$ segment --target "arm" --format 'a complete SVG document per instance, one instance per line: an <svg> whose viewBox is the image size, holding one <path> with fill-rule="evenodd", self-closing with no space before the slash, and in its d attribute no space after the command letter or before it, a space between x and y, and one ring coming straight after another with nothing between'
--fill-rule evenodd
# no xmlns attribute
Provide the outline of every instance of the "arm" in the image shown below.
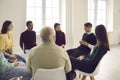
<svg viewBox="0 0 120 80"><path fill-rule="evenodd" d="M83 42L84 36L85 38L86 33L84 33L81 40L79 41L80 45L82 40Z"/></svg>
<svg viewBox="0 0 120 80"><path fill-rule="evenodd" d="M14 64L13 63L9 63L5 58L2 52L0 50L0 73L2 73L6 72L6 69L9 69L14 68Z"/></svg>
<svg viewBox="0 0 120 80"><path fill-rule="evenodd" d="M26 67L28 72L32 73L31 62L31 53L30 53L27 63ZM32 52L32 51L31 50L31 52Z"/></svg>
<svg viewBox="0 0 120 80"><path fill-rule="evenodd" d="M66 44L66 37L64 32L63 34L63 40L65 46Z"/></svg>
<svg viewBox="0 0 120 80"><path fill-rule="evenodd" d="M95 48L94 47L94 45L92 45L89 43L83 40L79 42L82 43L80 44L87 46L91 49Z"/></svg>
<svg viewBox="0 0 120 80"><path fill-rule="evenodd" d="M27 71L31 73L32 73L31 64L30 58L29 57L27 64Z"/></svg>
<svg viewBox="0 0 120 80"><path fill-rule="evenodd" d="M67 73L71 71L71 63L68 55L66 51L64 53L64 57L66 61L65 68L65 72Z"/></svg>
<svg viewBox="0 0 120 80"><path fill-rule="evenodd" d="M20 38L20 43L19 43L22 50L23 50L23 37L21 33Z"/></svg>
<svg viewBox="0 0 120 80"><path fill-rule="evenodd" d="M96 45L97 41L96 37L93 33L93 37L91 41L92 41L92 44L90 45Z"/></svg>
<svg viewBox="0 0 120 80"><path fill-rule="evenodd" d="M7 56L12 57L12 55L8 54L10 53L5 52L7 44L7 40L6 40L5 36L0 34L0 45L3 45L1 46L0 47L0 49L3 54ZM14 55L13 57L15 57ZM13 44L12 43L12 45L13 45Z"/></svg>
<svg viewBox="0 0 120 80"><path fill-rule="evenodd" d="M106 52L107 52L107 48L104 46L98 46L100 47L95 47L93 51L91 52L93 53L84 59L82 59L91 63L94 63L99 62Z"/></svg>
<svg viewBox="0 0 120 80"><path fill-rule="evenodd" d="M37 46L36 41L36 31L35 33L35 39L34 43L35 41L35 46Z"/></svg>
<svg viewBox="0 0 120 80"><path fill-rule="evenodd" d="M64 48L66 44L66 40L64 32L62 32L62 43L61 47L63 47Z"/></svg>
<svg viewBox="0 0 120 80"><path fill-rule="evenodd" d="M89 42L88 47L91 49L93 49L97 42L96 35L95 37L94 33L91 39L91 45Z"/></svg>
<svg viewBox="0 0 120 80"><path fill-rule="evenodd" d="M79 42L82 43L80 44L87 46L91 49L93 49L97 42L96 36L95 36L92 32L91 37L90 39L89 37L90 41L89 43L83 40ZM84 35L83 36L84 38Z"/></svg>
<svg viewBox="0 0 120 80"><path fill-rule="evenodd" d="M2 53L6 56L8 56L12 58L16 58L16 55L14 54L10 54L6 52L4 51L6 50L2 50Z"/></svg>

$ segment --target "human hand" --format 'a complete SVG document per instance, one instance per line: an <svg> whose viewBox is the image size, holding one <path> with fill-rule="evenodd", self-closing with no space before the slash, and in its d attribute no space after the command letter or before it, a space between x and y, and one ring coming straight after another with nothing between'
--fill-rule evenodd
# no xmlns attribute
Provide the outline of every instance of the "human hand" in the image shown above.
<svg viewBox="0 0 120 80"><path fill-rule="evenodd" d="M87 46L90 44L85 41L83 39L81 42L80 40L80 44Z"/></svg>
<svg viewBox="0 0 120 80"><path fill-rule="evenodd" d="M10 57L12 58L16 58L16 55L15 54L11 54Z"/></svg>
<svg viewBox="0 0 120 80"><path fill-rule="evenodd" d="M63 44L61 46L63 49L65 45Z"/></svg>
<svg viewBox="0 0 120 80"><path fill-rule="evenodd" d="M82 60L86 57L82 55L83 56L80 56L76 59L81 60Z"/></svg>
<svg viewBox="0 0 120 80"><path fill-rule="evenodd" d="M13 63L15 67L19 65L19 62L16 60L14 60Z"/></svg>

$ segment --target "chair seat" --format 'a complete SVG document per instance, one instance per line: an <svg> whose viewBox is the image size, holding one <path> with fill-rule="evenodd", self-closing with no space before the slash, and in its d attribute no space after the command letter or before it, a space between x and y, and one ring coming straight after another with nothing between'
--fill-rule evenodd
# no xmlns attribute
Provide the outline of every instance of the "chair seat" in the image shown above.
<svg viewBox="0 0 120 80"><path fill-rule="evenodd" d="M91 76L95 76L99 73L100 67L100 61L93 73L88 73L78 70L74 71L77 73L75 74L81 73L82 75ZM77 76L78 76L78 75L77 74Z"/></svg>

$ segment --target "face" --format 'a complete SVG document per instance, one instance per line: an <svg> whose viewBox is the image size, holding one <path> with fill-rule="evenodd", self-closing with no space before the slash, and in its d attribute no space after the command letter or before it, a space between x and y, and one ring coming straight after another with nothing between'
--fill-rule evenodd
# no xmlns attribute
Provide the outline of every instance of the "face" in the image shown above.
<svg viewBox="0 0 120 80"><path fill-rule="evenodd" d="M32 32L33 28L33 24L31 23L27 26L28 30L31 30Z"/></svg>
<svg viewBox="0 0 120 80"><path fill-rule="evenodd" d="M92 27L84 27L84 30L87 32L91 32Z"/></svg>
<svg viewBox="0 0 120 80"><path fill-rule="evenodd" d="M11 23L8 27L8 31L11 31L13 29L13 25Z"/></svg>
<svg viewBox="0 0 120 80"><path fill-rule="evenodd" d="M55 31L61 31L60 25L58 25L55 29Z"/></svg>

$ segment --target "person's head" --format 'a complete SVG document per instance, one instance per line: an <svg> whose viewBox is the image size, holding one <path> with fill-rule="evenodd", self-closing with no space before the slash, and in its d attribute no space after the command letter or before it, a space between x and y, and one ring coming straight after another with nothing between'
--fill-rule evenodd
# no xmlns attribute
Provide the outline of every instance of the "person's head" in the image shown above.
<svg viewBox="0 0 120 80"><path fill-rule="evenodd" d="M2 34L5 34L13 29L13 26L11 21L7 20L3 23L1 31Z"/></svg>
<svg viewBox="0 0 120 80"><path fill-rule="evenodd" d="M27 21L26 24L28 30L31 31L33 30L33 25L32 21Z"/></svg>
<svg viewBox="0 0 120 80"><path fill-rule="evenodd" d="M89 23L85 23L84 26L84 28L86 32L91 32L92 26L92 24L88 22Z"/></svg>
<svg viewBox="0 0 120 80"><path fill-rule="evenodd" d="M54 26L55 31L61 31L60 24L59 23L55 23Z"/></svg>
<svg viewBox="0 0 120 80"><path fill-rule="evenodd" d="M45 26L47 27L42 28L40 34L40 36L43 42L55 42L55 33L54 29L51 28L51 27Z"/></svg>
<svg viewBox="0 0 120 80"><path fill-rule="evenodd" d="M97 27L96 25L95 31L96 37L99 43L105 45L108 49L109 51L110 49L109 44L108 37L106 29L104 25L98 25Z"/></svg>

